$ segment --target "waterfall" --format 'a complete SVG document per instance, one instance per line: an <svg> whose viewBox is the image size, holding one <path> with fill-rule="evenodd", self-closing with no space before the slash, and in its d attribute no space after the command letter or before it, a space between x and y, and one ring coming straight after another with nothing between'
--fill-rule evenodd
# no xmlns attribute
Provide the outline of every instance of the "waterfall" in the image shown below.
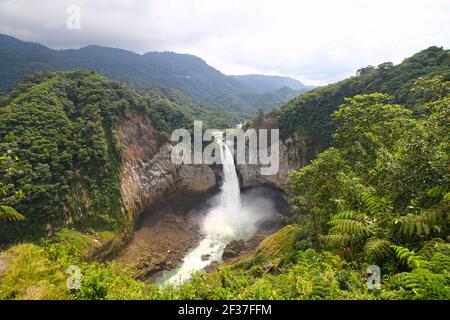
<svg viewBox="0 0 450 320"><path fill-rule="evenodd" d="M194 273L203 269L214 261L221 261L223 252L226 246L230 241L238 239L247 239L253 235L256 230L255 224L263 215L264 209L246 206L241 203L241 197L238 177L236 171L233 155L229 147L224 140L221 131L215 135L215 140L219 147L220 157L223 169L223 181L220 192L214 199L214 205L207 213L202 222L201 227L205 237L197 247L188 252L180 266L175 270L169 273L157 282L163 284L179 285L188 280ZM268 207L269 209L270 205L265 205L264 199L254 200Z"/></svg>
<svg viewBox="0 0 450 320"><path fill-rule="evenodd" d="M220 152L220 157L223 169L223 181L219 195L218 194L217 205L213 208L212 208L203 221L203 230L210 238L224 238L229 240L235 238L240 229L241 203L239 180L237 175L232 152L220 134L216 136L216 141L219 146Z"/></svg>
<svg viewBox="0 0 450 320"><path fill-rule="evenodd" d="M241 207L240 191L239 182L235 167L234 160L232 153L229 147L223 140L221 137L215 139L220 147L220 154L221 162L223 166L223 182L221 190L220 198L221 204L224 208L228 209L229 213L233 215L237 215Z"/></svg>

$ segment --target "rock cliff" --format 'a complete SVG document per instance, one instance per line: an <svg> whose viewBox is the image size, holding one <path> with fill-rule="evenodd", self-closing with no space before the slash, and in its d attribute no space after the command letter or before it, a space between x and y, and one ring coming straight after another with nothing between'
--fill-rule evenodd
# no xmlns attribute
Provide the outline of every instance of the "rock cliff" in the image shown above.
<svg viewBox="0 0 450 320"><path fill-rule="evenodd" d="M279 144L279 169L277 173L273 175L261 175L261 165L238 165L236 167L241 181L241 187L245 188L250 187L260 186L262 185L286 191L289 187L289 171L304 166L306 163L305 154L306 146L304 138L301 134L295 134L284 139L280 139ZM261 123L253 126L253 128L257 130L262 129L278 129L278 122L276 117L274 114L270 114L265 117Z"/></svg>
<svg viewBox="0 0 450 320"><path fill-rule="evenodd" d="M288 151L286 147L283 143L280 143L280 148L279 169L277 173L273 175L261 175L261 165L257 164L256 165L244 164L237 164L236 168L240 179L241 187L244 188L262 186L266 186L282 190L286 190L288 188L289 184L288 174L290 169L294 168L294 164L289 163L288 155Z"/></svg>
<svg viewBox="0 0 450 320"><path fill-rule="evenodd" d="M119 131L120 141L122 145L123 163L121 190L124 211L133 222L143 210L156 204L169 200L172 196L182 194L196 194L210 192L218 186L216 174L209 165L175 165L170 158L172 146L167 136L160 134L154 127L150 119L141 114L133 113L121 125Z"/></svg>

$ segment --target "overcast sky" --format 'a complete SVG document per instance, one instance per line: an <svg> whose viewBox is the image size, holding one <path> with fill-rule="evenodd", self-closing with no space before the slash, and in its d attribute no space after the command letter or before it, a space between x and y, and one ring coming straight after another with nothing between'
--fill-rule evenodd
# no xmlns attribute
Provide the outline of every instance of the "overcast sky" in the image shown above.
<svg viewBox="0 0 450 320"><path fill-rule="evenodd" d="M38 42L52 48L76 48L91 44L124 48L140 53L151 51L172 51L197 55L214 67L227 74L261 73L291 76L308 84L319 85L336 81L352 75L359 68L370 64L375 65L387 61L398 63L408 56L432 45L450 48L450 0L444 0L285 0L91 0L0 0L0 33L5 33L23 40ZM81 30L70 30L66 27L67 9L73 3L81 8Z"/></svg>

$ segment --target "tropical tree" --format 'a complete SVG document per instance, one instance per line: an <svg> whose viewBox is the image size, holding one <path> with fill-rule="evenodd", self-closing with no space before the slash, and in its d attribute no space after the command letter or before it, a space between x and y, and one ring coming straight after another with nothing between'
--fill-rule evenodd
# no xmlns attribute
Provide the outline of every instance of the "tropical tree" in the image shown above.
<svg viewBox="0 0 450 320"><path fill-rule="evenodd" d="M25 217L17 211L11 206L9 204L19 201L24 198L24 194L20 191L11 191L12 187L11 185L6 185L1 178L0 183L0 221L16 221L25 220ZM12 156L12 152L9 150L0 157L0 169L1 177L3 178L17 170L17 158Z"/></svg>

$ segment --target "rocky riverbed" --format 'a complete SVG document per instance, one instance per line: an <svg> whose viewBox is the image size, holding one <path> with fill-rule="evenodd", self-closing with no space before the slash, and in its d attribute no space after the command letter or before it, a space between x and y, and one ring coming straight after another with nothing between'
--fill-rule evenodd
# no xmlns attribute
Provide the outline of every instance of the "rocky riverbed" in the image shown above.
<svg viewBox="0 0 450 320"><path fill-rule="evenodd" d="M188 252L199 245L200 241L206 236L201 233L200 218L200 212L206 212L211 194L199 196L181 197L176 196L163 204L154 207L159 209L146 208L135 226L134 236L114 260L119 269L125 271L136 278L147 283L152 283L179 267ZM243 193L244 198L249 194L263 195L267 198L272 200L275 205L277 214L269 219L263 219L256 222L257 233L246 241L241 240L231 241L224 250L223 260L232 260L252 250L268 235L276 231L283 223L281 214L289 211L281 192L268 188L246 189ZM202 261L210 261L211 255L205 255L201 257ZM214 267L215 263L210 266Z"/></svg>
<svg viewBox="0 0 450 320"><path fill-rule="evenodd" d="M192 204L173 201L155 211L149 210L143 214L137 225L132 239L115 260L118 268L125 270L136 278L146 282L153 282L166 271L174 269L183 259L187 252L192 248L196 246L203 237L199 230L200 229L194 216L188 214L193 208Z"/></svg>

